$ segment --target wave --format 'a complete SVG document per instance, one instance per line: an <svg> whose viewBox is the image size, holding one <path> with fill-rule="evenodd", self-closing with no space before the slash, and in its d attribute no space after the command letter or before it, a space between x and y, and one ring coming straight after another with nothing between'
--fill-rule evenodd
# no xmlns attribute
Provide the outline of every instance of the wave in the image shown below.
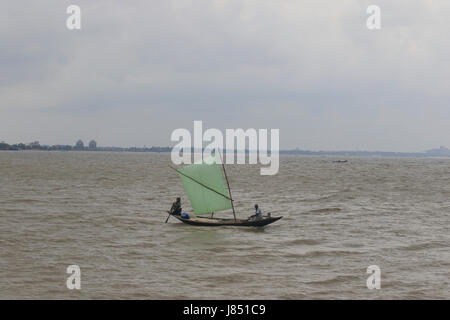
<svg viewBox="0 0 450 320"><path fill-rule="evenodd" d="M304 202L319 202L323 200L331 199L337 196L337 194L331 194L329 195L321 196L313 198L309 198L299 199L299 201Z"/></svg>
<svg viewBox="0 0 450 320"><path fill-rule="evenodd" d="M415 251L427 249L438 248L445 248L449 245L442 242L426 242L424 243L418 243L405 246L399 247L399 249L407 251Z"/></svg>
<svg viewBox="0 0 450 320"><path fill-rule="evenodd" d="M325 208L315 209L307 211L307 213L321 213L334 212L338 212L342 211L342 209L338 207L327 207L329 208Z"/></svg>
<svg viewBox="0 0 450 320"><path fill-rule="evenodd" d="M283 242L283 244L290 245L316 245L321 244L321 241L316 240L312 239L296 239L292 240Z"/></svg>
<svg viewBox="0 0 450 320"><path fill-rule="evenodd" d="M347 283L351 281L361 280L361 277L356 275L338 275L332 278L321 280L316 280L305 282L306 284L319 285L326 285L342 283Z"/></svg>
<svg viewBox="0 0 450 320"><path fill-rule="evenodd" d="M282 256L286 258L293 258L316 257L331 256L335 256L340 255L338 256L349 255L359 254L363 253L359 251L335 250L313 250L308 252L300 253L285 253L280 256Z"/></svg>

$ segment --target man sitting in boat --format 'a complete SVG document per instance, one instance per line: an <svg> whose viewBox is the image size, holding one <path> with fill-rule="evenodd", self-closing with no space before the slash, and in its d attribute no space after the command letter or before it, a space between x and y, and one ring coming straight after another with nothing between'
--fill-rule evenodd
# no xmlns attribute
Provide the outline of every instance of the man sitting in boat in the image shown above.
<svg viewBox="0 0 450 320"><path fill-rule="evenodd" d="M181 204L181 198L179 197L177 197L175 202L173 203L171 208L170 210L170 214L175 215L180 215L182 211Z"/></svg>
<svg viewBox="0 0 450 320"><path fill-rule="evenodd" d="M258 220L263 219L263 216L261 211L258 206L258 204L255 204L255 215L250 216L249 220Z"/></svg>

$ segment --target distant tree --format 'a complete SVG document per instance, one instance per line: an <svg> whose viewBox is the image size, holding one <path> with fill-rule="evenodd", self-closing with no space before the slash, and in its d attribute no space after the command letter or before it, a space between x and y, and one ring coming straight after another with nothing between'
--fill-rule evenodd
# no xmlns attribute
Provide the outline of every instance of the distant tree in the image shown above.
<svg viewBox="0 0 450 320"><path fill-rule="evenodd" d="M76 143L74 149L79 150L83 150L84 148L84 144L82 140L80 138Z"/></svg>
<svg viewBox="0 0 450 320"><path fill-rule="evenodd" d="M61 145L57 146L58 148L58 150L62 150L67 151L72 150L72 146L68 145Z"/></svg>
<svg viewBox="0 0 450 320"><path fill-rule="evenodd" d="M33 141L35 142L31 142L29 145L31 149L40 149L40 145L39 141Z"/></svg>
<svg viewBox="0 0 450 320"><path fill-rule="evenodd" d="M91 140L89 143L89 149L95 149L97 148L97 144L95 140Z"/></svg>
<svg viewBox="0 0 450 320"><path fill-rule="evenodd" d="M10 146L10 145L6 143L3 141L1 142L0 143L0 150L8 150Z"/></svg>

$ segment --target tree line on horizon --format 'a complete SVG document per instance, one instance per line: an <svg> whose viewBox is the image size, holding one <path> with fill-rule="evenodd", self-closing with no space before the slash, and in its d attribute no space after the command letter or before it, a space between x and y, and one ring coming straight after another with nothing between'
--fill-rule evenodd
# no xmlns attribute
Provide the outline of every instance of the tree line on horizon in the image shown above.
<svg viewBox="0 0 450 320"><path fill-rule="evenodd" d="M145 147L98 147L96 140L91 140L86 147L83 142L80 138L74 145L42 145L37 141L26 144L25 143L9 144L3 141L0 142L0 150L10 150L14 151L25 150L31 150L54 151L116 151L157 152L169 152L173 149L170 147L155 147L153 146L149 148Z"/></svg>
<svg viewBox="0 0 450 320"><path fill-rule="evenodd" d="M11 144L11 145L5 142L4 141L0 142L0 150L87 150L93 150L97 149L97 144L95 140L91 140L86 148L83 142L80 138L74 146L70 145L41 145L38 140L27 144L23 143Z"/></svg>
<svg viewBox="0 0 450 320"><path fill-rule="evenodd" d="M80 138L74 145L42 145L37 141L26 144L22 143L13 144L11 145L3 141L0 142L0 150L32 150L55 151L107 151L130 152L172 152L173 148L171 147L163 147L155 146L149 147L98 147L95 140L91 140L86 147ZM314 151L297 149L287 150L280 150L279 153L289 155L317 155L346 156L375 156L398 157L450 157L450 149L443 146L439 148L433 149L422 152L394 152L372 151ZM192 147L191 152L196 151ZM222 151L225 153L228 151L224 150ZM246 150L244 151L247 153L250 151Z"/></svg>

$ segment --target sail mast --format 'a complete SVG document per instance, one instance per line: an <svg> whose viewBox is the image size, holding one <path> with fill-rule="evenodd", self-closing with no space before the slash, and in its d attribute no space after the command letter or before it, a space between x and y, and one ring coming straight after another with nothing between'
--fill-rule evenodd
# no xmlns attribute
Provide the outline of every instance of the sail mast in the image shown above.
<svg viewBox="0 0 450 320"><path fill-rule="evenodd" d="M229 183L226 172L222 157L219 150L217 149L219 156L221 160L223 170L224 174L226 180L229 193L230 198L232 199L231 191ZM231 201L232 209L235 221L237 220L236 217L235 210L234 206L233 201Z"/></svg>

